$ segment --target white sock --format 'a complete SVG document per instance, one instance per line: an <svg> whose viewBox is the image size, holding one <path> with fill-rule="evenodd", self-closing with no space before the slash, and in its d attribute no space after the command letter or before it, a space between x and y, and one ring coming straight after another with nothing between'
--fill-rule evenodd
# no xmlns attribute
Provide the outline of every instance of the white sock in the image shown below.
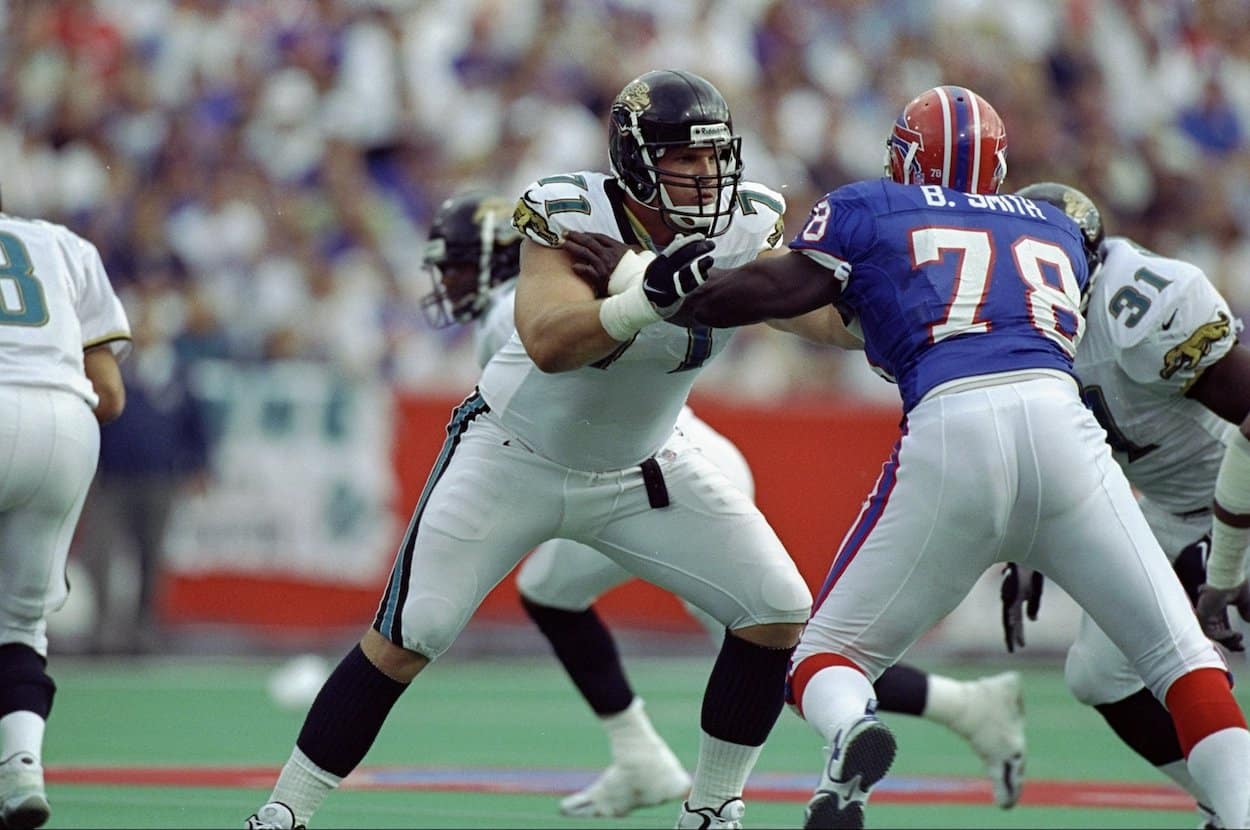
<svg viewBox="0 0 1250 830"><path fill-rule="evenodd" d="M834 666L818 671L807 684L800 702L803 716L822 736L827 746L840 727L865 715L871 701L875 702L875 694L872 685L862 673L855 669L844 666Z"/></svg>
<svg viewBox="0 0 1250 830"><path fill-rule="evenodd" d="M928 675L928 689L925 708L922 714L923 718L932 720L962 734L966 732L966 726L963 722L967 714L969 696L967 683L932 673Z"/></svg>
<svg viewBox="0 0 1250 830"><path fill-rule="evenodd" d="M46 726L44 719L31 711L19 710L0 717L0 762L18 753L28 753L41 762L42 745Z"/></svg>
<svg viewBox="0 0 1250 830"><path fill-rule="evenodd" d="M328 794L341 783L342 778L319 768L296 746L283 768L269 800L283 803L290 807L295 816L296 824L307 824Z"/></svg>
<svg viewBox="0 0 1250 830"><path fill-rule="evenodd" d="M1207 804L1204 793L1199 785L1194 780L1184 760L1179 760L1156 767L1161 771L1202 804Z"/></svg>
<svg viewBox="0 0 1250 830"><path fill-rule="evenodd" d="M692 808L707 807L719 808L728 800L741 797L746 782L763 747L755 747L727 742L701 732L699 757L688 802Z"/></svg>
<svg viewBox="0 0 1250 830"><path fill-rule="evenodd" d="M665 743L655 730L644 709L644 700L635 696L629 706L621 712L601 718L600 720L609 738L612 758L616 761L624 759L636 761L640 755L645 755L649 761L656 750L656 745Z"/></svg>
<svg viewBox="0 0 1250 830"><path fill-rule="evenodd" d="M1243 728L1229 727L1207 735L1193 746L1187 759L1188 768L1194 780L1207 796L1206 804L1215 812L1225 827L1244 827L1250 815L1250 789L1247 785L1246 775L1250 767L1250 732Z"/></svg>

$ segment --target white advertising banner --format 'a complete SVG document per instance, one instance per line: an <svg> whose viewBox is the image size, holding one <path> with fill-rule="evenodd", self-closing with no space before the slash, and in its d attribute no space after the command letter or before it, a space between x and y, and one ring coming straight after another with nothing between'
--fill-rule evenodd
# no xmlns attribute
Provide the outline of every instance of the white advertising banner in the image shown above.
<svg viewBox="0 0 1250 830"><path fill-rule="evenodd" d="M185 498L176 506L167 537L166 565L172 577L213 573L260 574L349 586L375 584L392 560L398 528L392 504L397 492L393 464L394 404L390 390L378 381L350 379L322 364L289 362L254 365L208 360L197 366L193 385L205 405L213 440L211 481L204 493Z"/></svg>

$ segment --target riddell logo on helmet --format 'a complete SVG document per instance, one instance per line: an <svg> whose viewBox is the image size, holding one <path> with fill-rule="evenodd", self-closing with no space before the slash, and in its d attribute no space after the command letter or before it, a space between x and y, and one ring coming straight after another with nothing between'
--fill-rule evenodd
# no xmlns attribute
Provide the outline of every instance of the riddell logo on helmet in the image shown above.
<svg viewBox="0 0 1250 830"><path fill-rule="evenodd" d="M699 124L691 125L690 132L690 139L692 143L727 141L732 137L728 126L722 122L718 124Z"/></svg>

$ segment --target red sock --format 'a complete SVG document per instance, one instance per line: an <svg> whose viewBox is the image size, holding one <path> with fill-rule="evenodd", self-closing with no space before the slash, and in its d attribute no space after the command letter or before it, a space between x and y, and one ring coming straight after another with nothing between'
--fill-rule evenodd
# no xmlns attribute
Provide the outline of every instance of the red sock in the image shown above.
<svg viewBox="0 0 1250 830"><path fill-rule="evenodd" d="M1228 675L1221 669L1203 668L1189 672L1175 681L1166 693L1165 702L1174 722L1182 751L1187 758L1193 746L1209 735L1227 728L1247 728L1245 717L1232 694Z"/></svg>

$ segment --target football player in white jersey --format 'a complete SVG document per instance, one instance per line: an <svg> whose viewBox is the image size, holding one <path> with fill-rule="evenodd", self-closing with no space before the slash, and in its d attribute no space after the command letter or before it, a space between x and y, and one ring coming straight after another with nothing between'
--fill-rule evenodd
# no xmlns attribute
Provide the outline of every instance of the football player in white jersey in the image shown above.
<svg viewBox="0 0 1250 830"><path fill-rule="evenodd" d="M1069 186L1047 182L1025 187L1016 194L1062 207L1082 229L1092 276L1086 311L1086 333L1076 352L1075 366L1085 401L1105 429L1115 458L1136 490L1142 511L1198 610L1206 634L1232 650L1243 651L1242 636L1228 626L1228 605L1236 606L1244 619L1250 619L1250 594L1246 587L1245 560L1250 524L1250 352L1236 341L1241 327L1222 296L1197 266L1148 251L1125 237L1105 238L1100 213L1088 196ZM1147 689L1126 658L1086 613L1067 657L1064 676L1075 698L1095 708L1127 745L1194 796L1209 826L1218 826L1187 769L1174 726L1164 707ZM1008 644L1018 632L1008 629Z"/></svg>
<svg viewBox="0 0 1250 830"><path fill-rule="evenodd" d="M690 784L689 775L648 718L641 698L633 693L611 633L593 606L599 596L635 577L630 572L596 550L568 539L544 541L521 565L516 580L524 609L547 639L581 695L598 717L610 743L612 764L587 787L562 799L559 807L564 815L584 817L622 816L638 808L685 796ZM432 285L423 305L428 322L437 328L472 323L478 360L483 364L511 338L514 327L515 278L519 271L520 238L508 220L512 207L501 197L480 191L469 191L448 199L435 214L424 260ZM1013 672L963 682L901 664L888 669L874 685L881 710L925 717L948 727L966 739L985 762L998 806L1009 808L1018 800L1023 782L1025 739L1019 675ZM687 405L678 416L677 427L748 497L755 495L752 472L739 449L695 415ZM723 626L692 603L682 603L718 644L724 636Z"/></svg>
<svg viewBox="0 0 1250 830"><path fill-rule="evenodd" d="M124 389L118 363L130 346L129 324L94 246L61 225L0 214L0 459L0 638L0 826L15 830L42 826L50 814L43 783L42 742L56 686L47 673L47 614L63 606L69 592L64 572L70 544L98 460L99 425L119 416L124 406Z"/></svg>
<svg viewBox="0 0 1250 830"><path fill-rule="evenodd" d="M515 304L516 333L487 363L478 388L453 414L446 444L420 497L373 624L322 686L269 800L247 821L250 828L305 825L326 796L364 757L393 705L415 676L449 647L487 593L533 548L551 538L568 538L590 545L633 573L700 606L728 630L704 693L700 758L679 817L682 826L740 827L742 788L782 707L786 667L811 605L809 589L762 513L674 426L699 369L723 348L731 332L673 326L663 322L715 261L727 267L747 262L781 241L782 196L762 186L743 182L741 148L722 95L705 79L680 71L656 71L628 83L611 107L610 150L617 175L582 172L544 178L525 191L514 214L514 225L524 236ZM630 257L606 300L580 278L561 240L570 228L615 234L649 252Z"/></svg>

